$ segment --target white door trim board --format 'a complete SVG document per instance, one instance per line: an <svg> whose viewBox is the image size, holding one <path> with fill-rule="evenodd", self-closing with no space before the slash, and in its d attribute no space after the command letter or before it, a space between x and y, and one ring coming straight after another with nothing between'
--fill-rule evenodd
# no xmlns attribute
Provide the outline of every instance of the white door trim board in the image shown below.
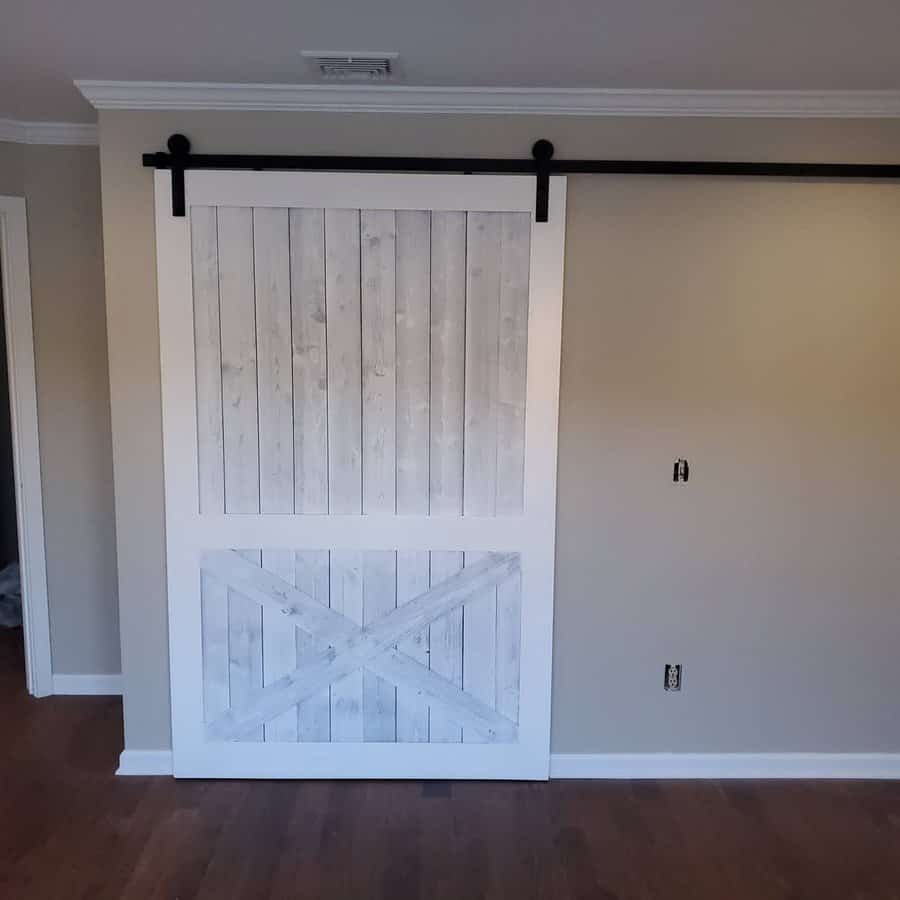
<svg viewBox="0 0 900 900"><path fill-rule="evenodd" d="M173 759L171 750L125 750L120 754L119 765L115 775L126 776L164 776L173 774Z"/></svg>
<svg viewBox="0 0 900 900"><path fill-rule="evenodd" d="M900 778L900 753L860 753L678 754L647 753L643 754L551 754L551 779L604 779L617 780L640 779L803 779L894 780ZM172 753L167 750L126 750L121 754L118 775L172 775Z"/></svg>
<svg viewBox="0 0 900 900"><path fill-rule="evenodd" d="M900 753L639 753L635 754L551 754L551 778L584 779L883 779L900 779Z"/></svg>
<svg viewBox="0 0 900 900"><path fill-rule="evenodd" d="M110 696L122 694L122 675L118 673L102 673L98 674L54 674L52 678L53 694L58 695L95 695Z"/></svg>
<svg viewBox="0 0 900 900"><path fill-rule="evenodd" d="M40 697L53 693L49 616L38 425L33 331L27 234L26 204L23 198L0 196L0 254L9 377L10 409L14 464L20 564L22 584L27 687L32 695Z"/></svg>
<svg viewBox="0 0 900 900"><path fill-rule="evenodd" d="M0 141L20 144L45 145L97 146L99 142L97 125L91 123L27 121L7 119L0 119Z"/></svg>
<svg viewBox="0 0 900 900"><path fill-rule="evenodd" d="M97 109L180 109L430 113L451 114L498 114L588 116L636 116L892 118L900 116L900 91L774 91L736 90L727 91L583 88L455 87L393 85L365 86L330 84L260 84L89 80L74 81L85 98Z"/></svg>

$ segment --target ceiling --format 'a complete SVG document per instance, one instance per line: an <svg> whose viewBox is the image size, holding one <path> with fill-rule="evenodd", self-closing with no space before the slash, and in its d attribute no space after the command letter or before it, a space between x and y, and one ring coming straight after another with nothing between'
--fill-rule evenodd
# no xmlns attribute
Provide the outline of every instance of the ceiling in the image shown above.
<svg viewBox="0 0 900 900"><path fill-rule="evenodd" d="M300 58L301 49L399 51L405 84L691 89L824 90L884 90L900 88L900 2L896 0L489 0L318 0L46 0L0 0L0 118L91 122L95 113L72 85L73 79L308 83L315 80Z"/></svg>

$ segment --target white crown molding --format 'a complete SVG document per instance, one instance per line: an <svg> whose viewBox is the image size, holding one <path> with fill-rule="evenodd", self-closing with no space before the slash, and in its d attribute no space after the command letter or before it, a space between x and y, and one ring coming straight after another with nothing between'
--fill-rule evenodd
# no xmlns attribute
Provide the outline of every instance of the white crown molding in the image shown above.
<svg viewBox="0 0 900 900"><path fill-rule="evenodd" d="M694 753L638 753L634 754L551 754L550 777L556 779L860 779L900 780L900 753L730 753L716 754Z"/></svg>
<svg viewBox="0 0 900 900"><path fill-rule="evenodd" d="M0 142L7 142L34 145L98 146L98 125L87 123L53 122L35 122L5 119L0 119Z"/></svg>
<svg viewBox="0 0 900 900"><path fill-rule="evenodd" d="M242 110L488 114L595 116L784 117L803 118L900 118L900 91L709 91L464 87L417 87L401 85L362 86L339 84L305 85L103 81L81 80L74 82L85 98L98 109L167 110Z"/></svg>

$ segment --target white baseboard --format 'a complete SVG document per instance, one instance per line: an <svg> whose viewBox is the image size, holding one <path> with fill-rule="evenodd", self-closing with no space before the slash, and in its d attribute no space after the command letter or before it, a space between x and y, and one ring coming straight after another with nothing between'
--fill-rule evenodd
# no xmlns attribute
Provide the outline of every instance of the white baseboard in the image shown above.
<svg viewBox="0 0 900 900"><path fill-rule="evenodd" d="M53 674L52 679L53 694L58 695L122 695L122 674Z"/></svg>
<svg viewBox="0 0 900 900"><path fill-rule="evenodd" d="M120 755L119 766L115 774L125 776L156 775L172 775L173 771L172 751L168 750L123 750Z"/></svg>
<svg viewBox="0 0 900 900"><path fill-rule="evenodd" d="M808 779L889 780L900 779L900 753L785 753L751 754L642 753L636 754L551 754L550 777L554 779L602 779L619 780L636 779ZM172 754L170 750L126 750L121 753L118 775L171 775L173 771Z"/></svg>
<svg viewBox="0 0 900 900"><path fill-rule="evenodd" d="M551 754L551 778L582 779L887 779L900 779L900 753L734 753L714 754L692 753L640 753L636 754Z"/></svg>

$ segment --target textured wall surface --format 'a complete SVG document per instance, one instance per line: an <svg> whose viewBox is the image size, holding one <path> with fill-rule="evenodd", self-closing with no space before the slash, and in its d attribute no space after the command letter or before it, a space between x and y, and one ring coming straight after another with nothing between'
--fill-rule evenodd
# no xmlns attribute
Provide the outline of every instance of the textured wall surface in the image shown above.
<svg viewBox="0 0 900 900"><path fill-rule="evenodd" d="M900 633L896 511L900 497L900 428L899 187L711 179L577 178L569 180L560 434L553 750L560 752L671 751L900 751L900 717L886 699L885 685L896 684L894 649ZM559 156L879 161L900 160L900 122L472 118L320 114L111 112L101 114L101 160L127 747L144 749L169 746L165 571L152 173L140 167L140 152L162 148L173 130L188 133L197 152L244 152L522 156L541 135L555 140ZM684 691L672 696L661 689L664 662L684 664ZM689 487L671 485L674 457L688 456L694 468Z"/></svg>
<svg viewBox="0 0 900 900"><path fill-rule="evenodd" d="M25 197L27 208L47 569L53 669L55 673L115 673L120 671L111 442L100 204L98 148L0 145L0 192Z"/></svg>

